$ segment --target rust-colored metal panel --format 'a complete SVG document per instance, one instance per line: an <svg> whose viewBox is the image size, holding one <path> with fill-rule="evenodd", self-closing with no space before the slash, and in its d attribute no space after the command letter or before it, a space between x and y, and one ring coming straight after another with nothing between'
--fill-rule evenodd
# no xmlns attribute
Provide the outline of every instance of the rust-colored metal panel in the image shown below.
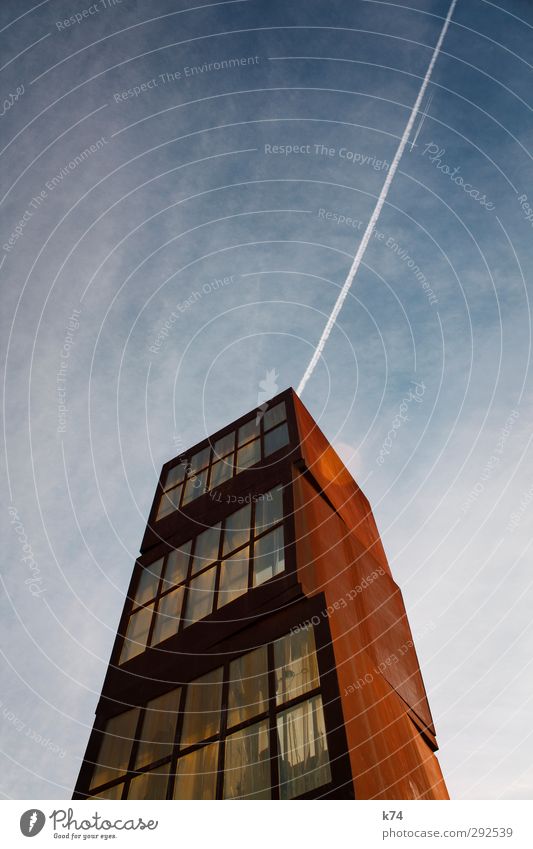
<svg viewBox="0 0 533 849"><path fill-rule="evenodd" d="M332 508L340 493L329 484L326 498L320 492L319 482L306 470L294 472L297 574L304 592L309 595L324 592L327 606L321 614L329 619L356 798L448 798L438 762L432 750L436 747L432 719L400 591L392 579L382 547L373 544L366 524L367 534L353 533L343 517L349 513L344 504L337 512ZM353 487L350 511L363 516L367 505L362 501L355 507L360 491ZM313 444L307 455L320 451L320 436L314 434L308 438L303 453ZM343 481L344 493L350 488L346 477ZM335 465L328 459L329 469Z"/></svg>

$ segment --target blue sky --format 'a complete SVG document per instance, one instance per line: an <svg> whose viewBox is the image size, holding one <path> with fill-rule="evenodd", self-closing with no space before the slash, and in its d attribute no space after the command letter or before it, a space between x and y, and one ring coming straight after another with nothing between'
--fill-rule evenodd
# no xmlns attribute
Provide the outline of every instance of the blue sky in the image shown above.
<svg viewBox="0 0 533 849"><path fill-rule="evenodd" d="M274 368L279 389L298 384L337 297L417 94L449 4L440 0L393 2L224 2L194 6L185 2L41 3L7 0L0 9L3 55L1 273L4 305L1 326L5 421L2 599L1 791L5 798L69 798L80 765L124 598L162 462L258 404L261 380ZM303 400L351 469L373 505L395 577L403 590L441 746L439 758L453 798L530 798L533 790L531 726L531 446L530 303L533 233L527 203L533 207L531 82L533 9L527 0L460 0L430 85L432 100L414 148L406 152L359 274ZM392 424L414 385L421 387L399 429ZM178 317L161 343L151 350L174 310ZM229 59L245 60L237 67L216 67ZM395 438L377 462L391 428Z"/></svg>

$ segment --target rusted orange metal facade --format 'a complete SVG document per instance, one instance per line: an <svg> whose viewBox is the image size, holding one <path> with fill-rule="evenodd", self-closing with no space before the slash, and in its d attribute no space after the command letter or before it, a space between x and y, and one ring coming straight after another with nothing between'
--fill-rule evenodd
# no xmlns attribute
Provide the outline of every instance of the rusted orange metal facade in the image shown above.
<svg viewBox="0 0 533 849"><path fill-rule="evenodd" d="M400 589L393 580L369 503L299 398L293 392L293 397L302 455L293 472L297 574L303 591L308 596L324 592L334 654L356 799L447 799L448 795L435 752L437 748L434 726Z"/></svg>

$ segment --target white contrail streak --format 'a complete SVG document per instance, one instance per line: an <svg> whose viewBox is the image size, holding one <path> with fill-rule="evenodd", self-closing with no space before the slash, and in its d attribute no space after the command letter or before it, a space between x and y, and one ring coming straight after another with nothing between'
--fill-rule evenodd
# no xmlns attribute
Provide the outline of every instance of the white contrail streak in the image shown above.
<svg viewBox="0 0 533 849"><path fill-rule="evenodd" d="M387 197L391 185L411 132L423 99L456 5L458 0L452 1L419 92L403 134L375 207L364 234L346 279L308 366L297 388L297 394L301 395L319 360L326 343L361 263Z"/></svg>
<svg viewBox="0 0 533 849"><path fill-rule="evenodd" d="M431 92L426 103L426 105L422 113L420 121L416 130L413 138L411 142L411 152L412 152L425 120L428 115L434 94L434 92Z"/></svg>

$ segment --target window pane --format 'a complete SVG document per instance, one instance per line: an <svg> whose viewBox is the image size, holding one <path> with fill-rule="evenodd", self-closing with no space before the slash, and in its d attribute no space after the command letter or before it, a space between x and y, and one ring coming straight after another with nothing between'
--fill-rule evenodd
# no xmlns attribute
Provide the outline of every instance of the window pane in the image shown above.
<svg viewBox="0 0 533 849"><path fill-rule="evenodd" d="M213 464L211 468L211 474L209 486L212 489L220 485L231 478L233 474L233 453L229 456Z"/></svg>
<svg viewBox="0 0 533 849"><path fill-rule="evenodd" d="M316 697L291 709L282 712L278 715L277 724L279 747L280 799L291 799L330 782L331 776L321 697Z"/></svg>
<svg viewBox="0 0 533 849"><path fill-rule="evenodd" d="M204 468L208 465L209 461L210 453L210 448L209 446L194 455L190 459L190 464L189 474L196 472Z"/></svg>
<svg viewBox="0 0 533 849"><path fill-rule="evenodd" d="M208 469L203 470L187 480L185 487L182 504L184 505L204 494L207 490L207 479Z"/></svg>
<svg viewBox="0 0 533 849"><path fill-rule="evenodd" d="M219 608L239 597L248 591L249 556L249 546L232 555L222 562L217 605Z"/></svg>
<svg viewBox="0 0 533 849"><path fill-rule="evenodd" d="M228 727L238 724L259 714L266 710L268 705L268 672L267 649L265 645L260 648L247 654L230 663L228 708Z"/></svg>
<svg viewBox="0 0 533 849"><path fill-rule="evenodd" d="M184 594L184 586L180 587L161 597L158 604L158 609L155 618L154 629L151 642L151 645L156 645L173 635L177 633L180 619Z"/></svg>
<svg viewBox="0 0 533 849"><path fill-rule="evenodd" d="M235 440L235 433L231 431L231 433L223 437L215 442L213 448L213 459L225 457L228 454L233 451Z"/></svg>
<svg viewBox="0 0 533 849"><path fill-rule="evenodd" d="M218 754L218 743L213 743L180 758L177 763L177 770L174 787L173 798L182 800L193 799L215 799L217 774Z"/></svg>
<svg viewBox="0 0 533 849"><path fill-rule="evenodd" d="M261 459L260 452L260 440L256 438L256 440L239 449L237 453L236 469L236 473L256 464Z"/></svg>
<svg viewBox="0 0 533 849"><path fill-rule="evenodd" d="M265 434L265 456L270 455L284 446L289 443L289 438L287 425L284 424Z"/></svg>
<svg viewBox="0 0 533 849"><path fill-rule="evenodd" d="M260 432L260 417L256 416L250 421L246 423L238 429L238 445L240 446L259 436Z"/></svg>
<svg viewBox="0 0 533 849"><path fill-rule="evenodd" d="M127 771L131 749L139 714L139 709L135 708L110 719L106 723L103 737L94 769L90 786L92 788L117 778Z"/></svg>
<svg viewBox="0 0 533 849"><path fill-rule="evenodd" d="M285 570L284 549L284 536L283 527L281 526L269 533L254 542L254 557L253 580L254 587L259 585Z"/></svg>
<svg viewBox="0 0 533 849"><path fill-rule="evenodd" d="M164 488L168 489L175 486L175 485L184 481L187 465L186 467L186 462L179 463L168 471L164 483Z"/></svg>
<svg viewBox="0 0 533 849"><path fill-rule="evenodd" d="M131 780L128 792L127 799L148 799L159 800L166 799L166 795L168 782L169 763L156 769L142 773Z"/></svg>
<svg viewBox="0 0 533 849"><path fill-rule="evenodd" d="M227 517L225 521L224 532L223 555L232 551L249 541L251 520L251 505L247 504L246 506Z"/></svg>
<svg viewBox="0 0 533 849"><path fill-rule="evenodd" d="M135 762L135 768L139 768L154 762L171 754L174 742L181 690L177 688L168 693L148 701L144 715Z"/></svg>
<svg viewBox="0 0 533 849"><path fill-rule="evenodd" d="M119 800L122 798L122 794L124 786L124 782L122 782L98 793L93 794L94 798L109 799Z"/></svg>
<svg viewBox="0 0 533 849"><path fill-rule="evenodd" d="M178 509L180 500L181 492L184 486L180 485L166 493L162 494L157 514L157 521Z"/></svg>
<svg viewBox="0 0 533 849"><path fill-rule="evenodd" d="M222 686L222 666L206 675L190 683L187 688L185 714L181 740L180 744L182 748L201 741L219 732L220 721Z"/></svg>
<svg viewBox="0 0 533 849"><path fill-rule="evenodd" d="M249 727L226 737L224 780L224 791L223 795L225 799L245 798L250 799L271 799L270 759L268 725L266 721Z"/></svg>
<svg viewBox="0 0 533 849"><path fill-rule="evenodd" d="M184 627L188 626L210 614L212 611L216 568L212 568L191 580L188 592L186 614L184 618Z"/></svg>
<svg viewBox="0 0 533 849"><path fill-rule="evenodd" d="M281 704L307 692L319 686L319 677L313 628L293 634L289 634L274 643L274 652L276 684L276 704Z"/></svg>
<svg viewBox="0 0 533 849"><path fill-rule="evenodd" d="M144 567L141 572L134 599L135 605L143 604L154 598L157 593L163 562L163 558L160 559Z"/></svg>
<svg viewBox="0 0 533 849"><path fill-rule="evenodd" d="M163 591L174 585L181 583L187 576L187 571L190 553L192 545L192 541L188 541L180 546L178 549L174 549L168 553L167 557L163 583L162 587Z"/></svg>
<svg viewBox="0 0 533 849"><path fill-rule="evenodd" d="M119 662L123 663L141 653L145 650L154 606L153 603L147 607L142 608L130 616Z"/></svg>
<svg viewBox="0 0 533 849"><path fill-rule="evenodd" d="M286 420L285 402L281 402L264 413L263 420L265 431Z"/></svg>
<svg viewBox="0 0 533 849"><path fill-rule="evenodd" d="M255 503L255 531L256 535L262 532L272 525L282 520L283 516L283 491L280 485L263 494L257 496Z"/></svg>
<svg viewBox="0 0 533 849"><path fill-rule="evenodd" d="M192 573L193 575L200 571L218 558L219 543L221 523L219 521L215 526L208 528L197 536L194 543L194 557L192 567Z"/></svg>

